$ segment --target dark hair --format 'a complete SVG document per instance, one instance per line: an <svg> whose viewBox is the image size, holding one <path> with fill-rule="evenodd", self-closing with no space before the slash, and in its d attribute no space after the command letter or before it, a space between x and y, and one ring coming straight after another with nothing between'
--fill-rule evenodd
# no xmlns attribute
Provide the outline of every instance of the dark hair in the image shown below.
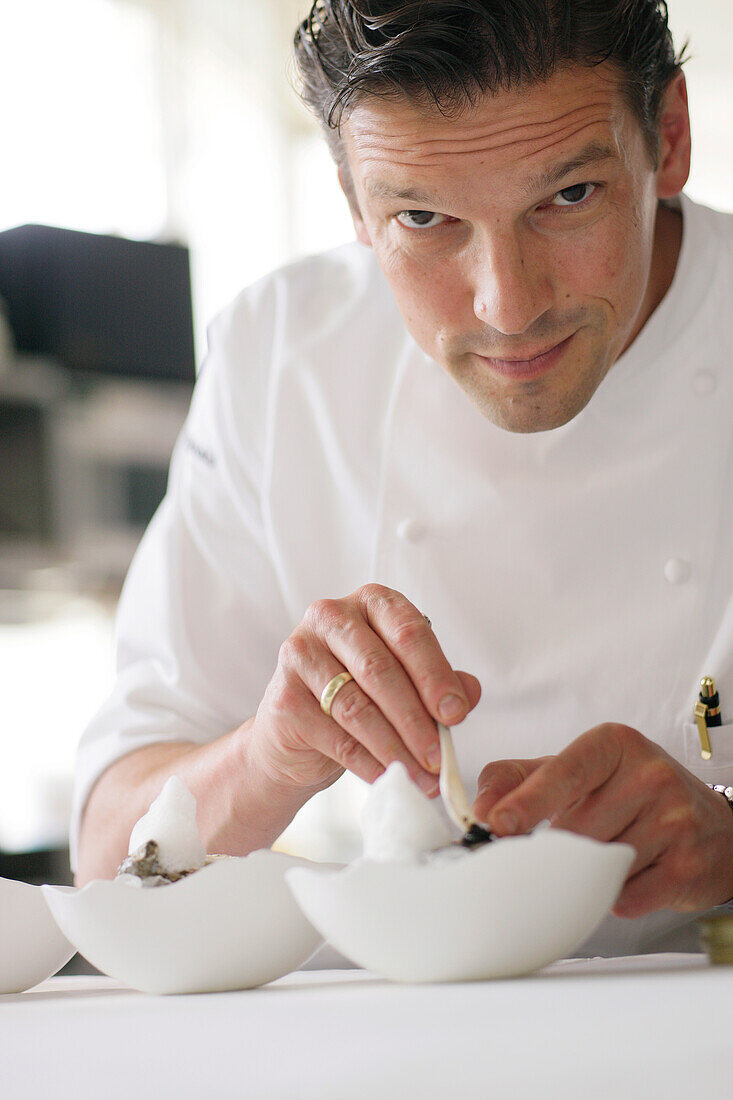
<svg viewBox="0 0 733 1100"><path fill-rule="evenodd" d="M623 95L638 121L654 165L658 159L660 108L664 92L685 58L675 54L664 0L317 0L295 34L294 45L300 95L321 122L337 163L345 165L338 131L345 110L364 96L410 96L436 105L444 114L451 115L474 103L480 95L545 80L564 64L598 65L606 60L615 64L621 76Z"/></svg>

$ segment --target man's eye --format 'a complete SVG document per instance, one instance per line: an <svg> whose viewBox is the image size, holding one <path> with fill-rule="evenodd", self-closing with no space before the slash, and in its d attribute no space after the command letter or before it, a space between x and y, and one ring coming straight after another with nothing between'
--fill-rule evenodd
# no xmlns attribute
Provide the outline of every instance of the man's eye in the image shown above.
<svg viewBox="0 0 733 1100"><path fill-rule="evenodd" d="M446 219L446 215L440 214L432 211L418 210L403 211L396 215L396 220L404 227L411 229L431 229L443 223Z"/></svg>
<svg viewBox="0 0 733 1100"><path fill-rule="evenodd" d="M579 205L595 191L596 185L592 183L580 183L563 189L556 194L549 205L554 205L560 207L566 207Z"/></svg>

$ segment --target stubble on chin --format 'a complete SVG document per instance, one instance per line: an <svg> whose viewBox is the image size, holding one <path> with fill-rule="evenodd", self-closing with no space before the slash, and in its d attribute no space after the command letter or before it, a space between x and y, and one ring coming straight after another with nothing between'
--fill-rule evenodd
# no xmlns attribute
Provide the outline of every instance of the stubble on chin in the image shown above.
<svg viewBox="0 0 733 1100"><path fill-rule="evenodd" d="M590 339L577 363L564 364L560 375L551 371L545 376L523 382L506 379L491 373L491 369L476 356L468 353L450 355L443 362L443 366L480 413L497 427L516 434L527 434L553 430L571 421L588 405L609 369L611 356L600 332L585 330Z"/></svg>
<svg viewBox="0 0 733 1100"><path fill-rule="evenodd" d="M479 412L497 427L514 434L528 434L548 431L560 427L576 417L589 402L595 392L596 386L577 387L573 390L556 393L547 393L539 380L521 384L521 392L515 391L502 394L488 391L482 381L469 374L463 374L457 381Z"/></svg>

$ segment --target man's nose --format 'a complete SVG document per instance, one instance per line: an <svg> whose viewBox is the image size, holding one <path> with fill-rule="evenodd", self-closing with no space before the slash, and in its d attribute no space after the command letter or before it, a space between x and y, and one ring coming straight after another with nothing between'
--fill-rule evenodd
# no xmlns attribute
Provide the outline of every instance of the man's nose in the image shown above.
<svg viewBox="0 0 733 1100"><path fill-rule="evenodd" d="M552 306L552 290L550 278L539 255L522 247L521 242L507 236L501 239L483 243L477 260L474 287L474 311L479 320L505 335L518 335L524 332Z"/></svg>

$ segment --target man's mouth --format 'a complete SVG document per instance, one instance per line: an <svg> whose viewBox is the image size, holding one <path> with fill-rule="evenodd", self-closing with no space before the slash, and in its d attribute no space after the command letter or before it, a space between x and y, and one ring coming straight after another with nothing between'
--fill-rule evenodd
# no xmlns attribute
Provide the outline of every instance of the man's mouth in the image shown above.
<svg viewBox="0 0 733 1100"><path fill-rule="evenodd" d="M559 360L574 337L574 333L566 339L546 349L537 350L527 349L523 357L501 358L480 355L478 356L489 368L506 377L522 380L532 379L554 367Z"/></svg>

